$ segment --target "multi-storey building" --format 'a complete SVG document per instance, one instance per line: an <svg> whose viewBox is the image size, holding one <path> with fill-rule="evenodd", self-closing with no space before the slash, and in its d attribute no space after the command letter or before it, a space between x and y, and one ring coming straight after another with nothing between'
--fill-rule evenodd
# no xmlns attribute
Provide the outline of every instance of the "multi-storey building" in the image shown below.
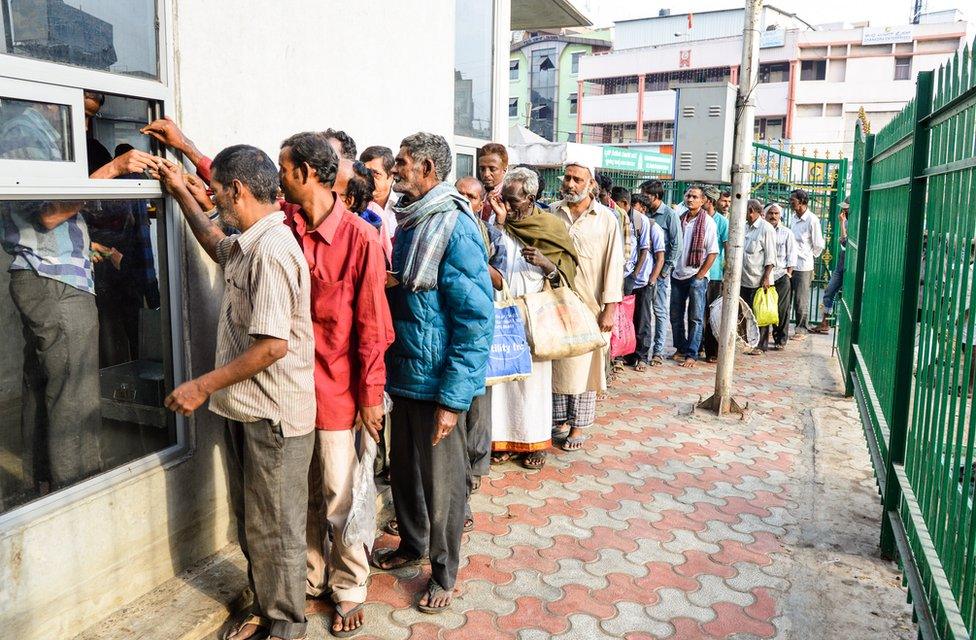
<svg viewBox="0 0 976 640"><path fill-rule="evenodd" d="M577 130L579 60L585 55L608 52L611 47L609 30L594 31L516 32L511 48L509 64L509 77L510 85L508 106L509 124L524 126L546 139L554 142L575 141Z"/></svg>
<svg viewBox="0 0 976 640"><path fill-rule="evenodd" d="M760 18L761 37L759 76L756 91L755 137L801 151L850 155L857 112L863 107L874 129L884 125L914 96L915 78L920 71L936 69L968 41L971 27L956 10L923 15L919 24L873 29L868 23L812 25L794 15L767 5ZM744 10L736 9L689 15L666 15L616 23L614 49L610 54L582 57L577 92L582 97L577 114L577 138L583 142L652 147L669 153L674 138L675 100L674 84L725 81L737 83L741 56Z"/></svg>

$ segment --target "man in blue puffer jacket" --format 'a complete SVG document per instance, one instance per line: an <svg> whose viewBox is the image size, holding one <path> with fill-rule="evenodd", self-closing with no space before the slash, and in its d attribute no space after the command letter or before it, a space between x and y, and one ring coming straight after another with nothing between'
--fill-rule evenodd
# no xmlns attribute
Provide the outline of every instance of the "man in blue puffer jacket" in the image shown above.
<svg viewBox="0 0 976 640"><path fill-rule="evenodd" d="M403 140L393 168L394 190L403 195L394 209L398 225L392 254L393 285L387 289L396 337L387 354L387 389L393 399L390 458L392 495L400 536L399 548L374 554L374 565L385 570L421 562L429 553L432 577L417 606L429 614L447 609L451 604L458 568L466 497L467 465L464 418L473 397L483 393L494 322L494 307L485 246L468 201L444 181L451 169L451 148L442 136L419 132Z"/></svg>

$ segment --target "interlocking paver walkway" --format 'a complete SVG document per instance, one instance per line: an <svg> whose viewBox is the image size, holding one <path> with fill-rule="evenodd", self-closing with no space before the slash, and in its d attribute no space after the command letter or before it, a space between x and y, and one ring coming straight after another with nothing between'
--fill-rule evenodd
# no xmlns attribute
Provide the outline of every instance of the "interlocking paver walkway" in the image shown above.
<svg viewBox="0 0 976 640"><path fill-rule="evenodd" d="M419 567L371 576L368 638L589 638L676 638L700 640L711 638L914 638L896 567L877 558L875 547L880 509L853 402L840 396L840 381L825 338L815 338L760 358L739 357L736 397L751 404L744 421L691 410L701 394L709 394L715 368L703 365L691 372L670 364L639 374L628 371L598 406L598 420L584 451L551 455L545 469L534 473L512 463L494 467L473 500L476 529L466 537L459 583L462 593L449 613L431 616L417 612L413 605L426 582L428 568ZM310 637L328 637L321 618L313 618ZM384 536L376 541L379 547L395 547L394 537Z"/></svg>

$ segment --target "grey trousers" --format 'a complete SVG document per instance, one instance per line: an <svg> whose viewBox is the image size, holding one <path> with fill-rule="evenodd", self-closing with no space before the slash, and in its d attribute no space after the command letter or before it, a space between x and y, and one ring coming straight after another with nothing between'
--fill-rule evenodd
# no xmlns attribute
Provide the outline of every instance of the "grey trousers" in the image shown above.
<svg viewBox="0 0 976 640"><path fill-rule="evenodd" d="M400 396L393 398L390 456L390 467L392 498L399 529L400 542L399 551L410 557L420 557L429 553L432 577L444 590L454 589L458 571L467 489L468 455L466 441L467 431L464 413L459 416L458 424L449 435L432 447L436 402L411 399Z"/></svg>
<svg viewBox="0 0 976 640"><path fill-rule="evenodd" d="M802 329L809 330L809 314L810 292L814 271L798 271L794 270L792 276L792 295L796 321L797 330Z"/></svg>
<svg viewBox="0 0 976 640"><path fill-rule="evenodd" d="M491 421L491 387L487 387L483 395L474 397L466 417L466 441L469 465L467 483L467 493L468 499L465 504L465 520L472 517L469 502L472 484L475 478L487 475L490 471L491 443L492 432Z"/></svg>
<svg viewBox="0 0 976 640"><path fill-rule="evenodd" d="M280 427L267 420L245 423L227 420L225 434L228 450L228 475L231 499L237 522L239 542L248 564L248 576L254 599L251 612L270 621L269 635L289 640L304 637L306 629L305 606L306 580L306 524L308 509L308 477L315 434L283 438Z"/></svg>
<svg viewBox="0 0 976 640"><path fill-rule="evenodd" d="M9 289L12 300L20 315L25 343L24 350L21 430L24 444L22 463L26 487L36 489L39 483L49 483L51 491L66 486L102 471L98 433L101 422L98 347L98 323L94 295L27 270L15 270L10 273Z"/></svg>

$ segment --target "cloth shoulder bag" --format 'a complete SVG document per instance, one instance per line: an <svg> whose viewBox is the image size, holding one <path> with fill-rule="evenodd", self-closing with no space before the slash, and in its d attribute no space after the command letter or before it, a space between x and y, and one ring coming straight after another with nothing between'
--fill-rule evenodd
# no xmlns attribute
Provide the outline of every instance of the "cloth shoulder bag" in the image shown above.
<svg viewBox="0 0 976 640"><path fill-rule="evenodd" d="M564 285L553 289L547 280L543 291L522 296L525 307L528 343L536 360L557 360L582 355L607 346L606 340L600 330L593 313L570 287Z"/></svg>

